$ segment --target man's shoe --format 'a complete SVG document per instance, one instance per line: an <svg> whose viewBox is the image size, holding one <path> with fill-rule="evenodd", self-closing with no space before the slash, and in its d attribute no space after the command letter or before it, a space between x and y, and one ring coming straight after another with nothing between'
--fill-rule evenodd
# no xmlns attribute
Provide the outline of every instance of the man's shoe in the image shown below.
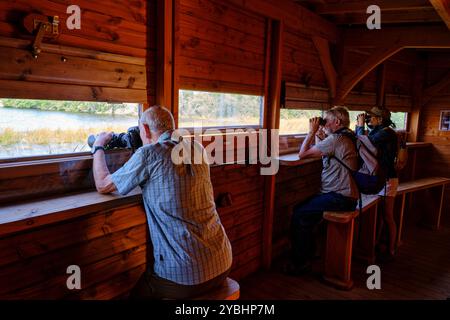
<svg viewBox="0 0 450 320"><path fill-rule="evenodd" d="M301 276L305 274L310 273L312 270L311 264L308 262L302 265L297 265L289 261L289 262L284 265L283 268L283 273L290 276Z"/></svg>

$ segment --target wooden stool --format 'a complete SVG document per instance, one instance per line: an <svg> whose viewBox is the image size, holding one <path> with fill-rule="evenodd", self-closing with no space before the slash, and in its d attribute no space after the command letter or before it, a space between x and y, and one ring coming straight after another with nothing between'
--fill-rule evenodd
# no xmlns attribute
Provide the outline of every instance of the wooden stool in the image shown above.
<svg viewBox="0 0 450 320"><path fill-rule="evenodd" d="M240 295L240 288L238 282L230 278L227 278L223 285L215 289L200 296L193 298L193 300L238 300Z"/></svg>
<svg viewBox="0 0 450 320"><path fill-rule="evenodd" d="M343 212L324 212L323 216L327 223L327 234L325 260L324 275L323 277L325 281L340 289L349 290L353 287L353 282L351 278L351 271L352 249L354 229L354 220L358 215L360 211L356 210L355 211Z"/></svg>

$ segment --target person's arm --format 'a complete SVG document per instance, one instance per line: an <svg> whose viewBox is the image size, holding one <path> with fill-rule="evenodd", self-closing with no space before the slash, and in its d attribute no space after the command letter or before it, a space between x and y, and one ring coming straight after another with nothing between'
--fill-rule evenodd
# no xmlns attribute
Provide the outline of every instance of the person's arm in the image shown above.
<svg viewBox="0 0 450 320"><path fill-rule="evenodd" d="M356 135L365 135L365 122L364 124L365 119L365 115L364 113L357 115L357 122L355 130Z"/></svg>
<svg viewBox="0 0 450 320"><path fill-rule="evenodd" d="M106 163L105 154L103 150L98 150L93 156L93 172L95 183L96 188L98 192L104 194L112 192L116 190L116 188L112 180L111 175L108 168ZM112 133L108 133L102 132L97 137L93 146L105 146L111 139Z"/></svg>
<svg viewBox="0 0 450 320"><path fill-rule="evenodd" d="M313 142L315 138L315 135L319 128L319 118L317 117L315 118L310 119L310 129L308 134L303 142L299 152L299 158L302 159L317 157L321 157L322 156L322 152L314 146L313 147Z"/></svg>

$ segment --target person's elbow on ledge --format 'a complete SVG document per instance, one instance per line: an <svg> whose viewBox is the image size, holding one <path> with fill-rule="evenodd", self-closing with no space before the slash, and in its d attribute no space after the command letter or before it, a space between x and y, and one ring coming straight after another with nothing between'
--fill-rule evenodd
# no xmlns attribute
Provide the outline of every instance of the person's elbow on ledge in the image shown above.
<svg viewBox="0 0 450 320"><path fill-rule="evenodd" d="M99 193L103 194L107 194L112 192L116 190L115 186L111 179L111 175L108 175L106 178L101 181L95 182L96 189Z"/></svg>

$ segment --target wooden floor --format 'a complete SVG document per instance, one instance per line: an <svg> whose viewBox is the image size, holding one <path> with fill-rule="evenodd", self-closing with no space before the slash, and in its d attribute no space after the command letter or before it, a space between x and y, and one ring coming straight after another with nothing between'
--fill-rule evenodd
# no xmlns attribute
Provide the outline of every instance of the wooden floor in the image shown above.
<svg viewBox="0 0 450 320"><path fill-rule="evenodd" d="M272 272L259 272L241 281L241 299L275 299L288 299L292 300L303 299L433 299L450 299L450 227L443 227L438 231L434 231L411 226L406 232L404 242L395 261L379 265L381 269L381 290L369 290L366 286L366 281L369 275L366 274L366 265L354 261L352 273L355 285L352 291L341 291L333 288L321 282L320 277L321 261L317 261L313 269L313 273L302 277L293 277L282 274L281 269L282 260L275 261Z"/></svg>

